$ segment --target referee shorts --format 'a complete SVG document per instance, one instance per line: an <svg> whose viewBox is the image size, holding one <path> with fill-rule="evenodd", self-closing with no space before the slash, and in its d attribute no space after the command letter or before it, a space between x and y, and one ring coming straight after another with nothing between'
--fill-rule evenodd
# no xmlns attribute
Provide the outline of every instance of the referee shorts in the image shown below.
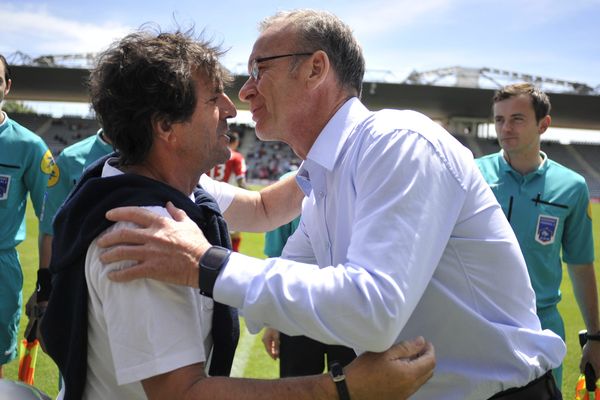
<svg viewBox="0 0 600 400"><path fill-rule="evenodd" d="M17 357L17 340L22 303L22 296L23 276L17 251L13 249L11 250L0 250L0 365L6 364Z"/></svg>

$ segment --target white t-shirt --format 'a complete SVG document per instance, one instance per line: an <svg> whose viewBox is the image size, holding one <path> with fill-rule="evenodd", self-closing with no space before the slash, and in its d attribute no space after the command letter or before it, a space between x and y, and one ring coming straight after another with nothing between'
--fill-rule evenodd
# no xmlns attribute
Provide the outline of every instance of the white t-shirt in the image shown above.
<svg viewBox="0 0 600 400"><path fill-rule="evenodd" d="M84 399L147 399L140 382L144 379L196 363L205 362L212 346L210 331L213 308L213 301L200 295L197 289L167 284L149 279L141 279L126 283L114 283L106 277L110 270L127 267L131 262L116 263L105 267L98 261L102 251L94 240L89 247L85 263L86 281L89 295L88 306L88 367ZM109 176L120 172L106 163L102 176ZM151 211L168 216L166 209L162 207L146 207ZM106 232L126 226L130 223L118 223L110 227Z"/></svg>
<svg viewBox="0 0 600 400"><path fill-rule="evenodd" d="M225 212L232 202L235 195L235 187L227 183L214 180L207 175L203 173L200 178L199 183L203 189L214 197L221 211L221 212Z"/></svg>

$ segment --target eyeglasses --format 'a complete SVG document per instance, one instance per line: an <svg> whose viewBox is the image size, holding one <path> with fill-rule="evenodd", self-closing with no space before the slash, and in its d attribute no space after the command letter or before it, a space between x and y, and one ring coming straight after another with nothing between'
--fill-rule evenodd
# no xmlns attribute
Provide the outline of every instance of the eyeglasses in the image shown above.
<svg viewBox="0 0 600 400"><path fill-rule="evenodd" d="M258 81L259 77L259 70L258 65L259 63L272 60L286 57L299 56L308 56L314 53L304 52L302 53L292 53L280 55L266 57L260 58L256 58L251 61L249 72L250 77L255 81Z"/></svg>

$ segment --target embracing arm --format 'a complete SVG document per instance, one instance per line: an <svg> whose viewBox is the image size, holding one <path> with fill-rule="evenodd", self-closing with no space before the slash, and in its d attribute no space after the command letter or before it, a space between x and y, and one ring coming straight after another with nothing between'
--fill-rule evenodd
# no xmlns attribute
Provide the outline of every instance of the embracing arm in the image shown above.
<svg viewBox="0 0 600 400"><path fill-rule="evenodd" d="M304 195L296 183L295 178L291 176L264 188L259 192L235 188L235 196L231 204L223 213L230 229L238 231L257 232L265 232L276 228L292 220L300 214L302 200Z"/></svg>
<svg viewBox="0 0 600 400"><path fill-rule="evenodd" d="M186 400L226 400L230 399L243 400L265 399L300 400L337 400L339 396L330 375L317 375L306 377L271 380L260 380L217 377L206 377L203 372L202 364L195 364L143 380L142 385L149 399ZM411 395L432 376L435 365L434 349L430 343L425 342L423 338L418 338L412 341L403 342L382 353L364 353L356 359L344 369L350 397L354 400L382 399L406 399Z"/></svg>

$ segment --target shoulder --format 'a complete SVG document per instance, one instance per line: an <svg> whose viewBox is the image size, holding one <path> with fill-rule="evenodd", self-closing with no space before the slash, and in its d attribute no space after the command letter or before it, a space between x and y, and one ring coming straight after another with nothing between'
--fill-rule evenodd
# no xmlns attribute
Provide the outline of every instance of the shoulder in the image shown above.
<svg viewBox="0 0 600 400"><path fill-rule="evenodd" d="M27 128L21 125L17 122L9 118L7 120L8 127L12 129L13 135L10 137L15 141L23 142L28 144L33 143L40 146L46 147L45 143L41 137Z"/></svg>
<svg viewBox="0 0 600 400"><path fill-rule="evenodd" d="M476 164L481 168L479 169L484 169L494 168L498 166L498 161L500 154L501 153L493 153L475 159Z"/></svg>
<svg viewBox="0 0 600 400"><path fill-rule="evenodd" d="M86 154L97 140L95 135L94 135L87 138L77 142L67 147L62 151L60 156L67 158L77 157L82 154Z"/></svg>
<svg viewBox="0 0 600 400"><path fill-rule="evenodd" d="M432 130L437 131L445 131L442 127L423 114L410 110L401 110L386 109L372 113L363 121L362 125L363 129L368 129L372 135L384 135L394 131L405 130L426 133Z"/></svg>
<svg viewBox="0 0 600 400"><path fill-rule="evenodd" d="M585 179L582 175L575 171L551 159L547 159L548 167L546 174L551 177L551 178L561 182L562 185L566 185L576 187L587 187Z"/></svg>

